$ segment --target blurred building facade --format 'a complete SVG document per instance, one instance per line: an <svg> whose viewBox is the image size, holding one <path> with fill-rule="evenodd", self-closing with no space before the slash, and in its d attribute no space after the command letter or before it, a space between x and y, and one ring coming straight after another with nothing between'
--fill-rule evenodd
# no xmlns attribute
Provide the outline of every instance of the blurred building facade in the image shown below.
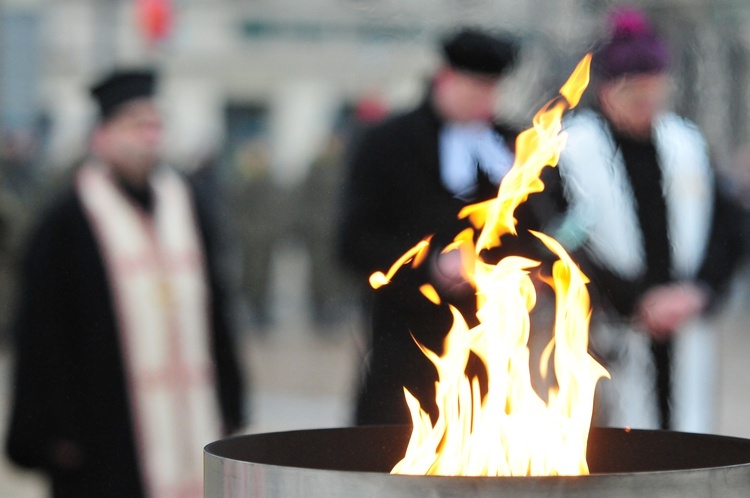
<svg viewBox="0 0 750 498"><path fill-rule="evenodd" d="M233 103L255 103L267 106L276 176L292 181L326 139L321 122L330 122L341 102L356 100L366 93L378 95L395 108L412 100L420 93L424 77L435 61L433 43L441 31L464 22L511 30L527 41L527 62L510 85L512 110L522 119L533 111L533 104L547 97L550 82L560 78L587 48L610 2L587 0L466 0L422 0L365 2L360 0L249 0L6 0L0 4L2 46L1 114L3 130L36 127L42 117L50 120L48 156L57 163L82 140L90 111L82 88L98 74L116 64L156 63L165 70L165 104L176 139L172 151L176 156L206 146L225 134L224 109ZM678 108L698 120L717 144L736 145L747 137L748 51L750 47L750 5L741 0L640 0L679 49L677 76L687 84L680 85Z"/></svg>
<svg viewBox="0 0 750 498"><path fill-rule="evenodd" d="M0 187L22 193L36 181L68 167L83 153L93 114L85 89L90 81L117 64L132 65L153 64L161 68L168 135L168 157L189 171L213 163L219 184L228 189L238 211L256 210L254 216L237 216L235 229L247 235L248 245L260 235L270 238L269 247L284 238L302 211L290 205L316 159L325 154L343 110L355 108L360 99L375 99L391 110L413 103L422 94L428 73L438 60L434 48L438 35L456 24L475 24L512 31L524 42L523 62L505 87L504 110L521 125L526 125L534 111L547 100L587 50L606 11L614 2L587 0L307 0L3 0L0 11ZM750 5L744 0L644 0L637 3L646 8L677 49L675 108L700 124L710 141L718 165L728 170L739 167L733 158L750 143ZM300 197L311 202L326 202L337 197L335 182L327 182L324 192ZM253 254L253 261L264 261L262 255ZM256 227L242 227L243 219Z"/></svg>

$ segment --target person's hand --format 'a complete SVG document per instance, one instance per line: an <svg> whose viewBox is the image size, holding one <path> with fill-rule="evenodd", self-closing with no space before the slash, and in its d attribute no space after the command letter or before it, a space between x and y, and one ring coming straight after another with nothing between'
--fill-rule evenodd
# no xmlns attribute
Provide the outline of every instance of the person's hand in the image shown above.
<svg viewBox="0 0 750 498"><path fill-rule="evenodd" d="M679 283L654 287L643 295L636 308L635 318L655 340L665 340L670 336L686 321L701 313L708 303L708 296L704 290L694 284L684 283Z"/></svg>
<svg viewBox="0 0 750 498"><path fill-rule="evenodd" d="M440 253L432 258L430 276L433 285L440 295L444 296L450 299L465 299L475 293L474 288L470 282L466 279L463 269L464 264L460 250L452 250L445 253Z"/></svg>

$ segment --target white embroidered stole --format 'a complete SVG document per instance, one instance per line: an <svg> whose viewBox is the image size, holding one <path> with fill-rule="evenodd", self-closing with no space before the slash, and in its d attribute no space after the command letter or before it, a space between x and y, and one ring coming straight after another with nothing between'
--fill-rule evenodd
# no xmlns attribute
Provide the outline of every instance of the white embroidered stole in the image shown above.
<svg viewBox="0 0 750 498"><path fill-rule="evenodd" d="M600 263L622 277L633 280L645 270L645 255L641 231L637 218L634 198L621 153L617 151L613 139L596 115L586 110L566 122L567 142L560 159L560 172L565 181L571 212L560 234L561 240L580 241L587 240L587 250ZM656 146L663 177L663 190L667 208L668 230L672 256L672 275L676 278L691 278L698 270L705 254L711 224L713 201L713 176L709 162L706 144L699 131L692 124L672 114L666 114L658 119L654 128ZM568 249L575 249L574 242L567 245Z"/></svg>
<svg viewBox="0 0 750 498"><path fill-rule="evenodd" d="M153 214L149 215L126 198L103 167L90 162L77 175L77 189L102 252L112 292L129 388L129 396L142 473L148 496L163 498L202 496L202 447L222 436L209 340L208 293L204 256L187 187L177 174L166 168L159 169L151 180L155 201Z"/></svg>

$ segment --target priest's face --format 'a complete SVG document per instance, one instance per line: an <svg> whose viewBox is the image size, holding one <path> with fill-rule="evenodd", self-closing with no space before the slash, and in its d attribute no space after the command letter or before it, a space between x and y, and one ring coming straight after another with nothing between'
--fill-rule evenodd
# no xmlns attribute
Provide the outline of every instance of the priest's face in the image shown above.
<svg viewBox="0 0 750 498"><path fill-rule="evenodd" d="M646 139L650 137L655 117L667 107L669 96L669 78L665 73L628 76L603 84L599 93L601 109L604 114L618 131L636 138Z"/></svg>
<svg viewBox="0 0 750 498"><path fill-rule="evenodd" d="M433 97L437 109L444 119L455 122L492 121L498 95L499 77L487 76L456 70L449 68L445 68L438 73L435 82Z"/></svg>
<svg viewBox="0 0 750 498"><path fill-rule="evenodd" d="M140 99L126 104L115 115L99 126L94 135L93 149L95 153L103 160L123 179L137 185L141 185L147 183L150 172L159 161L163 131L161 116L154 102L148 99Z"/></svg>

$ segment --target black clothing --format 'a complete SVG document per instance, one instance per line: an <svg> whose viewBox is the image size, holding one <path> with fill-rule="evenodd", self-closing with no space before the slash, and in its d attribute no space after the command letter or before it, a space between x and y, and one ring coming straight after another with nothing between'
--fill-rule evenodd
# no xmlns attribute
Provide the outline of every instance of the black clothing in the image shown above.
<svg viewBox="0 0 750 498"><path fill-rule="evenodd" d="M646 273L643 279L646 287L667 283L671 280L670 270L672 266L667 221L667 206L663 194L664 189L661 169L658 163L656 146L649 140L640 141L615 133L614 138L623 156L625 167L634 196L638 221L642 233L646 264Z"/></svg>
<svg viewBox="0 0 750 498"><path fill-rule="evenodd" d="M126 195L147 213L153 213L154 203L154 195L150 185L138 186L131 183L121 178L115 178L117 186L123 190Z"/></svg>
<svg viewBox="0 0 750 498"><path fill-rule="evenodd" d="M662 193L664 188L661 169L658 163L656 146L649 140L637 140L614 132L613 136L623 156L625 167L634 196L637 216L643 239L643 246L645 250L646 269L642 284L646 288L668 283L671 279L670 270L672 266L667 220L667 205ZM661 428L669 430L671 421L670 404L672 386L671 375L672 340L669 338L662 341L651 341L651 351L656 372L656 388Z"/></svg>
<svg viewBox="0 0 750 498"><path fill-rule="evenodd" d="M98 244L79 198L73 189L69 189L46 212L30 240L23 267L23 286L15 329L16 360L13 408L5 448L10 459L21 466L40 469L51 477L54 497L137 497L143 494L121 346L110 286ZM214 257L216 249L207 212L200 208L204 203L196 201L197 216L207 261L211 296L212 357L216 365L217 391L226 431L236 430L242 422L242 381L231 337L222 286ZM61 468L53 457L53 447L61 441L69 441L82 450L80 466L71 469Z"/></svg>

